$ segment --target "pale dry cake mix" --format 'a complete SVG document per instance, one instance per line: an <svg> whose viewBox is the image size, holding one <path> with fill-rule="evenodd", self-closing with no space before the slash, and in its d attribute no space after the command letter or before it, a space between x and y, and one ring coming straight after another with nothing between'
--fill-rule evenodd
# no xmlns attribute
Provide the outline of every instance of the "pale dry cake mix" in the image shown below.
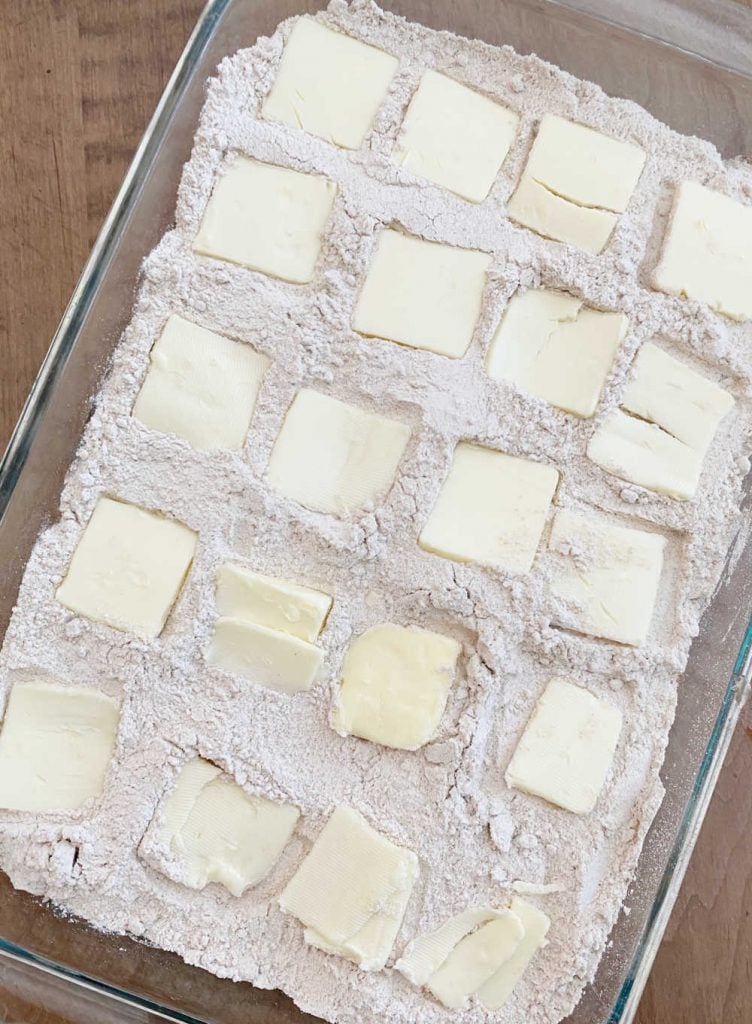
<svg viewBox="0 0 752 1024"><path fill-rule="evenodd" d="M334 2L324 14L283 23L273 36L224 60L212 82L178 195L175 224L145 261L132 320L119 344L62 492L60 518L37 538L0 658L5 709L0 744L0 861L14 883L103 929L143 938L221 976L286 991L303 1010L335 1023L554 1024L570 1012L597 967L662 794L660 770L687 652L737 529L751 419L752 173L744 162L724 163L710 143L677 135L641 109L532 57L410 24L364 1Z"/></svg>

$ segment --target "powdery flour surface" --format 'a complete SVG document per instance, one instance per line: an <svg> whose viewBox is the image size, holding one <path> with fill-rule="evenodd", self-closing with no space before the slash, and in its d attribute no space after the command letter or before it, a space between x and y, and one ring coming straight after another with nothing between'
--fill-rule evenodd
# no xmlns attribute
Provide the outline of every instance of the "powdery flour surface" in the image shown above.
<svg viewBox="0 0 752 1024"><path fill-rule="evenodd" d="M335 2L321 20L399 56L400 70L362 151L347 153L294 129L257 120L260 101L271 86L290 25L223 62L208 97L179 196L175 226L145 261L136 306L66 482L59 521L40 536L32 554L2 654L3 688L29 671L101 689L123 698L120 736L102 799L76 816L5 814L0 818L0 863L15 883L104 929L144 937L217 974L288 992L303 1009L335 1022L545 1024L566 1015L595 970L662 793L659 770L673 713L677 678L738 521L752 374L749 328L648 287L675 184L688 177L747 201L752 197L752 175L746 165L725 166L711 144L679 136L637 107L536 59L406 23L365 2ZM393 953L464 907L507 904L518 880L557 889L527 896L551 917L550 938L501 1012L447 1011L390 968L374 975L304 945L302 927L274 902L336 804L347 801L389 838L416 851L422 870ZM425 554L416 540L460 438L553 463L562 471L556 506L603 509L617 520L667 535L666 570L649 642L637 651L552 629L544 544L529 576L514 578ZM733 392L738 402L711 448L696 501L683 504L630 487L596 469L583 455L594 425L616 404L637 347L654 337ZM295 803L303 813L295 836L271 875L239 900L214 884L199 893L170 882L136 853L159 800L183 763L197 752L221 766L249 791ZM53 600L82 529L102 493L177 516L200 534L197 559L163 636L148 642L76 617ZM348 326L359 286L381 225L394 224L420 236L493 253L481 320L468 356L456 361L355 335ZM343 520L309 512L267 490L264 471L285 411L303 384L407 422L413 433L395 485L383 505ZM536 122L551 111L641 144L649 155L638 189L604 254L593 258L510 225L503 210L522 169ZM313 284L299 287L192 254L190 247L218 171L233 152L331 177L338 194ZM631 322L595 420L579 421L484 375L483 357L504 305L517 288L562 286L595 307L625 311ZM241 452L197 453L177 438L148 431L129 416L154 343L169 313L175 313L253 345L272 359L245 447ZM341 662L350 639L382 620L431 627L463 641L460 670L437 738L418 753L393 751L335 733L327 723ZM327 654L324 676L311 692L288 698L209 668L203 659L214 615L213 588L217 564L226 559L335 593L334 609L322 638ZM388 159L409 97L429 66L444 71L520 112L522 128L487 201L476 207L413 177ZM506 788L502 774L535 701L553 673L579 682L621 708L625 721L613 771L593 813L581 818Z"/></svg>

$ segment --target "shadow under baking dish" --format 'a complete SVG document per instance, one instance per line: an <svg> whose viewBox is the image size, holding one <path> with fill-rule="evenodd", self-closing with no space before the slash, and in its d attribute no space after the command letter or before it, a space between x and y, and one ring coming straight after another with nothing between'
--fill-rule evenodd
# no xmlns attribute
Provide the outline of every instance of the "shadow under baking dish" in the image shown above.
<svg viewBox="0 0 752 1024"><path fill-rule="evenodd" d="M190 152L206 80L223 57L269 33L287 16L321 9L325 4L298 0L210 0L167 87L59 327L0 468L0 551L4 572L0 588L0 627L6 627L28 555L39 529L56 518L62 483L108 360L129 317L141 260L171 223L181 169ZM743 701L750 688L751 649L752 547L740 536L725 576L704 618L679 689L677 713L662 774L667 796L651 829L627 901L631 913L621 915L596 976L569 1020L570 1024L630 1024L695 841ZM587 0L560 3L549 0L399 0L382 6L430 26L536 53L580 77L597 82L610 94L631 98L678 131L711 139L726 157L752 152L752 76L706 59L699 41L693 54L692 28L704 10L685 23L675 17L662 26L676 38L676 45L596 17L574 8L594 5ZM283 996L224 980L185 964L179 957L120 936L101 935L84 924L60 917L30 894L16 892L4 876L0 884L0 977L5 1007L19 1020L39 1009L79 1023L144 1022L155 1018L235 1024L293 1024L311 1020ZM602 9L621 22L643 16L622 0L610 0ZM723 0L714 6L713 20L723 22ZM728 53L739 51L738 32Z"/></svg>

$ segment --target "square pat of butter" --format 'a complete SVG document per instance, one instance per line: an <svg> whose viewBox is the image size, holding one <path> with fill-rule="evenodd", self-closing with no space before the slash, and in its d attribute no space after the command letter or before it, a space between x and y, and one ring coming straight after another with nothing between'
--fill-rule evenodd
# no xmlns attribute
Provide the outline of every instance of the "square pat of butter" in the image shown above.
<svg viewBox="0 0 752 1024"><path fill-rule="evenodd" d="M429 630L384 623L370 628L352 642L343 663L340 688L332 721L335 729L343 735L352 735L396 749L416 750L430 740L438 727L445 708L460 649L457 640Z"/></svg>
<svg viewBox="0 0 752 1024"><path fill-rule="evenodd" d="M542 120L518 186L508 205L509 218L544 236L596 254L600 253L608 241L618 220L617 215L625 211L643 169L646 154L639 146L607 136L590 128L553 115L546 115Z"/></svg>
<svg viewBox="0 0 752 1024"><path fill-rule="evenodd" d="M616 525L600 514L581 515L562 509L555 517L549 545L557 560L550 586L553 594L561 603L555 619L559 625L585 634L639 647L645 642L650 627L662 572L665 538L657 534Z"/></svg>
<svg viewBox="0 0 752 1024"><path fill-rule="evenodd" d="M10 693L0 734L0 808L33 812L74 810L100 795L115 744L119 720L118 703L104 694L85 688L39 680L15 683Z"/></svg>
<svg viewBox="0 0 752 1024"><path fill-rule="evenodd" d="M585 689L555 677L549 683L538 703L518 743L505 775L508 786L540 797L573 813L586 814L593 810L612 763L622 724L622 715L618 708L596 697Z"/></svg>
<svg viewBox="0 0 752 1024"><path fill-rule="evenodd" d="M492 378L510 381L523 390L579 417L591 417L595 412L602 389L617 350L627 331L628 323L625 314L595 310L585 306L582 301L565 292L542 289L532 289L512 297L491 343L487 358L487 371Z"/></svg>
<svg viewBox="0 0 752 1024"><path fill-rule="evenodd" d="M203 450L218 448L239 449L243 446L263 376L270 361L248 345L228 338L173 314L167 321L151 353L148 371L134 406L133 416L152 430L174 434L186 440L196 449Z"/></svg>
<svg viewBox="0 0 752 1024"><path fill-rule="evenodd" d="M237 897L247 888L259 883L273 868L291 837L299 817L299 810L294 806L249 794L211 762L196 757L182 768L173 787L162 801L155 816L155 834L148 836L143 850L147 859L162 867L172 879L190 888L202 890L210 882L221 884Z"/></svg>
<svg viewBox="0 0 752 1024"><path fill-rule="evenodd" d="M406 424L359 408L310 389L302 389L296 396L288 411L273 450L268 467L268 481L274 491L315 511L343 515L380 501L390 489L410 435L410 429Z"/></svg>
<svg viewBox="0 0 752 1024"><path fill-rule="evenodd" d="M480 202L487 196L512 143L519 121L518 115L507 108L451 78L429 70L424 75L409 105L393 155L396 162L407 169L473 202Z"/></svg>
<svg viewBox="0 0 752 1024"><path fill-rule="evenodd" d="M654 272L654 284L661 291L698 301L735 320L742 321L752 318L752 207L692 181L682 181L676 191L673 209L659 262Z"/></svg>
<svg viewBox="0 0 752 1024"><path fill-rule="evenodd" d="M304 938L310 944L329 953L351 959L363 970L378 971L384 968L396 938L414 885L419 875L418 858L413 852L397 845L371 827L361 814L343 804L336 808L279 899L280 907L304 924Z"/></svg>
<svg viewBox="0 0 752 1024"><path fill-rule="evenodd" d="M205 211L193 247L196 253L228 261L294 283L306 283L312 280L325 226L330 215L337 186L326 178L256 161L238 155L219 176Z"/></svg>
<svg viewBox="0 0 752 1024"><path fill-rule="evenodd" d="M381 233L357 301L352 323L354 330L364 335L393 341L408 346L455 358L463 356L469 347L481 310L482 297L491 257L485 253L429 241L386 228Z"/></svg>
<svg viewBox="0 0 752 1024"><path fill-rule="evenodd" d="M159 635L189 571L197 542L197 535L182 523L127 503L104 497L99 500L74 552L66 576L56 593L56 600L74 612L121 630L152 638Z"/></svg>
<svg viewBox="0 0 752 1024"><path fill-rule="evenodd" d="M355 149L360 147L388 90L398 66L396 58L374 47L326 27L309 17L301 17L295 24L287 40L273 85L261 108L262 117L302 129L342 148Z"/></svg>
<svg viewBox="0 0 752 1024"><path fill-rule="evenodd" d="M426 524L420 534L419 543L427 551L461 562L474 562L513 573L530 572L558 481L558 471L550 466L462 441L457 445L449 472Z"/></svg>

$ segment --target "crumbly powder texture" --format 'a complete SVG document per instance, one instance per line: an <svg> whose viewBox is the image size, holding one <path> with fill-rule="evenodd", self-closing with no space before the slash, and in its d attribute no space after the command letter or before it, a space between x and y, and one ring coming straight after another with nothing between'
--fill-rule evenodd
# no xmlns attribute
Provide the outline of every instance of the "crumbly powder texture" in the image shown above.
<svg viewBox="0 0 752 1024"><path fill-rule="evenodd" d="M400 57L399 71L361 151L345 152L300 131L258 119L260 102L271 86L291 24L224 61L210 87L193 148L180 188L175 224L145 261L133 319L117 349L62 495L60 521L40 535L30 559L1 657L2 687L35 672L121 697L122 724L103 796L76 815L1 814L0 863L14 882L103 929L142 937L220 975L286 991L305 1010L333 1022L551 1024L569 1013L598 964L662 793L659 771L674 710L678 677L736 528L749 429L752 356L749 327L732 323L696 303L659 294L649 287L676 182L690 178L749 202L752 174L742 162L726 166L710 143L677 135L638 107L537 59L407 23L366 2L333 2L321 21ZM335 806L346 801L385 835L416 852L422 869L393 952L467 906L505 906L517 881L532 883L531 899L552 918L550 936L501 1011L448 1011L391 968L373 974L305 945L300 923L280 911L275 900ZM513 577L423 553L416 541L461 438L551 463L562 471L555 506L600 511L621 523L659 532L667 538L666 564L651 635L640 650L592 640L553 628L545 540L531 574ZM617 403L637 348L653 338L731 390L738 401L709 452L697 499L683 504L622 483L591 464L583 453L596 425ZM195 564L162 636L141 640L73 615L53 599L85 524L103 493L172 515L200 533ZM250 792L295 803L303 813L296 834L269 877L237 899L215 884L198 893L175 882L180 869L142 841L160 800L187 759L197 754L216 762ZM466 358L453 360L353 334L349 319L381 226L393 225L431 240L488 251L493 256L480 323ZM264 471L286 410L302 385L410 423L413 434L395 484L380 506L342 519L310 512L268 490ZM217 176L236 153L332 178L339 188L313 283L300 287L192 254L191 243ZM504 208L523 167L538 119L550 111L643 146L649 157L638 188L603 255L590 256L511 225ZM484 355L506 302L517 289L542 286L567 289L595 308L625 311L630 324L594 420L578 420L485 375ZM464 645L457 679L435 741L414 754L338 736L328 724L342 659L351 638L383 620L423 626L454 636ZM171 312L248 343L271 358L244 450L198 453L176 437L148 431L130 416L156 338ZM215 613L213 591L217 564L227 559L334 593L334 607L321 641L326 650L326 671L311 691L290 698L209 667L204 657ZM412 176L389 159L408 100L427 67L445 72L520 112L522 126L489 198L477 207ZM612 770L593 814L577 816L505 787L503 773L538 696L553 673L574 680L623 710L624 726Z"/></svg>

